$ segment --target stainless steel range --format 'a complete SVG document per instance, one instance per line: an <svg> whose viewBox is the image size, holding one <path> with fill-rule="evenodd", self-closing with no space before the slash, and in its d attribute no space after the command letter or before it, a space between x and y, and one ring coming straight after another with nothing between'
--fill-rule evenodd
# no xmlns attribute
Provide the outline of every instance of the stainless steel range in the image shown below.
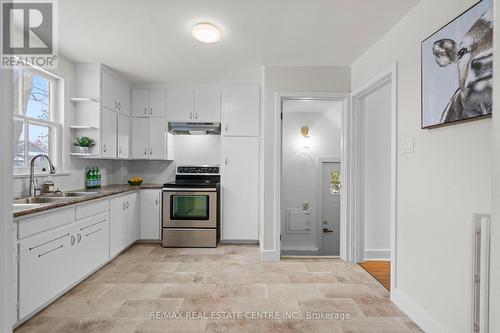
<svg viewBox="0 0 500 333"><path fill-rule="evenodd" d="M164 247L216 247L219 239L220 191L220 177L219 166L177 166L176 173L176 181L164 184L163 191L163 231L162 242Z"/></svg>

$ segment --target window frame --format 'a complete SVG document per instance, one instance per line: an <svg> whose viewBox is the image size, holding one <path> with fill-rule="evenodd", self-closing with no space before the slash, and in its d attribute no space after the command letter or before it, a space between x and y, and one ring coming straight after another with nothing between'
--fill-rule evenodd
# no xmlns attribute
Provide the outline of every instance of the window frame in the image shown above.
<svg viewBox="0 0 500 333"><path fill-rule="evenodd" d="M22 176L28 174L30 170L29 161L29 126L34 125L48 127L49 131L48 143L49 149L49 156L57 170L61 170L63 166L62 152L63 138L64 105L60 101L60 97L64 95L61 90L64 86L63 79L47 71L32 66L26 65L17 67L19 77L19 81L14 88L19 90L17 96L18 100L18 110L13 110L13 120L22 122L24 127L24 152L25 162L23 167L17 167L14 163L12 164L14 176ZM26 71L34 75L40 76L47 80L49 84L49 120L44 120L26 116L27 110L20 110L19 108L24 108L23 98L24 92L24 75ZM35 167L35 173L43 173L43 167ZM18 141L14 139L14 155L17 150Z"/></svg>

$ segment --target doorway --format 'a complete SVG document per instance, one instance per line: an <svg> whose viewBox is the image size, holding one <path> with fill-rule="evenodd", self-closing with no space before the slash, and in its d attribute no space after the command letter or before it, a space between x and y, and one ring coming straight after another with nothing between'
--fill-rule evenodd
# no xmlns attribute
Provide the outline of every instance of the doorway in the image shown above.
<svg viewBox="0 0 500 333"><path fill-rule="evenodd" d="M282 104L281 131L282 135L281 174L281 254L299 256L329 256L340 257L342 197L340 192L342 141L342 119L343 101L324 99L295 98L284 100Z"/></svg>

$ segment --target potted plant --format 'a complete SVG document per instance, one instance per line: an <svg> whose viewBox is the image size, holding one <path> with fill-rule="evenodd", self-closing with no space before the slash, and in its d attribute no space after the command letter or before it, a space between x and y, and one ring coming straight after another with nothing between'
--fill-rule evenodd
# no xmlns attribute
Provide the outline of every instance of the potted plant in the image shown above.
<svg viewBox="0 0 500 333"><path fill-rule="evenodd" d="M73 143L74 146L77 147L79 153L87 154L89 152L89 148L95 146L95 142L92 138L85 136L81 136L83 137L76 137Z"/></svg>

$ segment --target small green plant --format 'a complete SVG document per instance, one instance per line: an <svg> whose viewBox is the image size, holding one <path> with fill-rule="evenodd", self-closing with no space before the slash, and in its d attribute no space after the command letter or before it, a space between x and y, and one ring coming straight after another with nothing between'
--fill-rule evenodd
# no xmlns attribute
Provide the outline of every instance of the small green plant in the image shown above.
<svg viewBox="0 0 500 333"><path fill-rule="evenodd" d="M336 170L331 172L331 178L330 180L332 184L340 184L341 181L340 176L341 176L340 171L339 171Z"/></svg>
<svg viewBox="0 0 500 333"><path fill-rule="evenodd" d="M87 147L89 148L95 146L95 142L92 138L85 136L81 136L83 137L76 137L73 143L74 146L81 147Z"/></svg>

